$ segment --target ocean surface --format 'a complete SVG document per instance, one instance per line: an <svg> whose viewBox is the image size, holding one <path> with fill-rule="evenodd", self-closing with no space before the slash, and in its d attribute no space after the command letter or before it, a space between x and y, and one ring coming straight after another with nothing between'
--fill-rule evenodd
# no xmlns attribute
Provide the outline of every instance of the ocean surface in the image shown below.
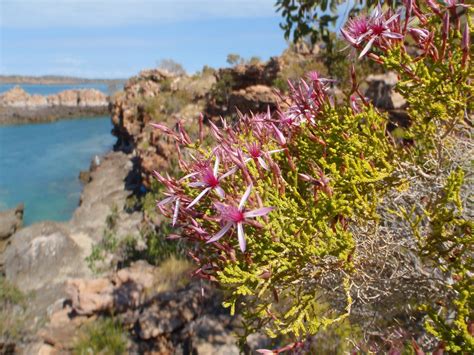
<svg viewBox="0 0 474 355"><path fill-rule="evenodd" d="M107 84L97 83L90 83L88 84L53 84L49 85L39 84L0 84L0 94L10 90L11 89L16 86L19 86L28 93L31 94L49 95L58 93L65 90L74 89L96 89L102 92L107 95L111 94L115 91L122 89L122 86L115 87L111 87Z"/></svg>
<svg viewBox="0 0 474 355"><path fill-rule="evenodd" d="M80 171L88 169L92 158L96 155L101 155L110 150L115 142L115 138L110 133L112 126L110 117L85 118L62 120L50 123L0 126L0 210L14 207L22 201L25 205L24 225L28 225L41 220L67 221L71 217L78 204L82 187L78 177Z"/></svg>

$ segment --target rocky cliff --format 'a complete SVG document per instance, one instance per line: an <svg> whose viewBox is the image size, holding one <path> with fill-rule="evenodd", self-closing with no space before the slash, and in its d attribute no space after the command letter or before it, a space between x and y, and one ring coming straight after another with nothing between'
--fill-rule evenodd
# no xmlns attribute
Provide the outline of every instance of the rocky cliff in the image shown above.
<svg viewBox="0 0 474 355"><path fill-rule="evenodd" d="M93 89L67 90L61 92L57 94L46 96L29 94L17 86L0 96L0 124L13 123L25 123L54 120L60 118L108 114L108 97L100 91Z"/></svg>
<svg viewBox="0 0 474 355"><path fill-rule="evenodd" d="M159 122L171 127L180 120L192 132L196 132L199 114L203 113L205 120L218 121L219 116L233 116L238 110L245 113L266 110L268 106L275 108L275 97L274 90L271 86L281 70L281 62L279 58L272 58L266 63L257 63L221 69L216 71L210 69L194 76L176 76L158 69L142 71L139 75L128 80L124 87L124 91L111 99L111 110L114 132L118 139L117 148L134 151L138 158L140 169L145 186L149 187L153 170L167 169L175 155L175 145L149 125L153 122Z"/></svg>

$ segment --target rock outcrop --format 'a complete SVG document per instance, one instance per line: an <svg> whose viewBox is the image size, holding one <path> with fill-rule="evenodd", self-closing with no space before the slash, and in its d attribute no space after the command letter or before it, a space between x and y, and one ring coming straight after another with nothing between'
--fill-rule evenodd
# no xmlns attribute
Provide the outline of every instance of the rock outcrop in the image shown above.
<svg viewBox="0 0 474 355"><path fill-rule="evenodd" d="M66 90L54 95L45 96L28 94L24 90L17 86L0 96L0 124L11 123L28 123L34 121L48 121L60 118L94 115L106 114L108 110L108 97L100 91L93 89Z"/></svg>
<svg viewBox="0 0 474 355"><path fill-rule="evenodd" d="M157 121L172 128L180 119L184 125L196 131L198 115L203 112L206 120L214 120L219 117L235 113L237 109L242 112L257 112L275 107L276 100L273 90L270 86L277 76L281 68L281 64L279 58L272 58L266 63L251 64L221 69L215 72L211 70L195 76L176 76L159 69L146 70L131 79L125 84L123 93L114 96L111 101L111 109L114 133L118 138L116 148L136 153L144 185L149 188L153 170L161 171L169 167L171 161L176 158L175 144L149 125Z"/></svg>
<svg viewBox="0 0 474 355"><path fill-rule="evenodd" d="M409 127L411 120L406 110L407 106L406 100L398 93L393 89L398 81L398 78L396 74L392 72L382 74L370 75L365 79L368 84L368 87L365 94L373 104L378 108L388 112L390 121L387 128L392 131L398 128L404 128Z"/></svg>
<svg viewBox="0 0 474 355"><path fill-rule="evenodd" d="M138 76L132 78L125 84L124 92L114 97L111 106L112 121L114 125L113 133L118 137L116 148L130 152L134 151L137 156L140 169L145 186L150 186L150 177L154 169L161 170L168 168L171 160L175 155L175 146L172 142L150 126L151 122L158 122L172 127L180 118L186 124L193 125L197 124L197 117L203 110L203 99L215 81L213 75L203 75L198 77L180 76L175 76L159 69L142 71Z"/></svg>
<svg viewBox="0 0 474 355"><path fill-rule="evenodd" d="M152 353L163 354L180 353L209 355L216 354L239 354L235 338L232 333L239 321L222 308L220 295L207 283L193 282L179 289L167 292L154 292L154 281L160 269L143 262L137 262L128 267L102 278L90 279L76 279L68 282L67 295L50 315L49 322L38 332L41 341L31 346L26 350L43 349L55 353L65 353L70 352L81 327L96 320L103 314L114 314L115 319L118 319L125 329L131 329L128 345L128 353ZM257 337L250 339L250 347L254 349L267 346L265 337Z"/></svg>
<svg viewBox="0 0 474 355"><path fill-rule="evenodd" d="M235 110L237 109L242 112L246 113L253 112L265 112L269 106L271 110L274 110L276 106L276 101L274 89L265 85L253 85L242 89L234 91L230 94L229 101L229 107Z"/></svg>
<svg viewBox="0 0 474 355"><path fill-rule="evenodd" d="M235 114L237 110L243 113L266 111L268 106L273 110L276 104L276 97L272 88L274 82L282 68L282 61L277 57L273 57L266 63L255 63L220 69L216 74L217 85L215 90L211 91L207 98L205 114L211 119L215 120L217 117Z"/></svg>

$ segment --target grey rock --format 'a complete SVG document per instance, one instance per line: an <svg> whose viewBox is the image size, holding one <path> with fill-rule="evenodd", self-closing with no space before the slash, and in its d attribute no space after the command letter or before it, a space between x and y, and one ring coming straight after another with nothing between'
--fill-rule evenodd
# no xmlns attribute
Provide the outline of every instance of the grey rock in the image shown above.
<svg viewBox="0 0 474 355"><path fill-rule="evenodd" d="M79 273L85 267L80 267L83 261L77 258L81 253L80 246L75 243L65 225L53 222L42 222L25 228L14 234L9 245L4 254L5 272L6 278L13 283L23 291L27 292L40 289L46 285L61 282L72 275Z"/></svg>

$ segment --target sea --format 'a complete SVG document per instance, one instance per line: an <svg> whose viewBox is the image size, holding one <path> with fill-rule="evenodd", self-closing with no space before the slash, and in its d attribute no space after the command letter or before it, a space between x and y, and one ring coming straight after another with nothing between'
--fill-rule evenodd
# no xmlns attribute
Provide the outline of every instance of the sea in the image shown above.
<svg viewBox="0 0 474 355"><path fill-rule="evenodd" d="M96 155L100 156L111 150L116 139L111 135L112 125L110 117L104 117L68 119L45 123L0 125L0 211L14 207L21 202L25 204L24 225L29 225L36 222L45 220L58 221L66 221L70 219L79 202L82 186L78 178L80 171L88 169L91 161ZM107 85L97 84L85 85L18 85L31 94L38 94L49 95L65 90L85 87L98 89L106 93ZM6 87L3 83L0 87L0 93Z"/></svg>
<svg viewBox="0 0 474 355"><path fill-rule="evenodd" d="M10 84L0 83L0 95L5 92L8 91L16 86L20 87L28 93L31 94L49 95L58 93L65 90L74 89L96 89L108 95L112 94L116 89L116 87L112 87L107 84L103 83L97 83L75 84L74 85L68 84Z"/></svg>

